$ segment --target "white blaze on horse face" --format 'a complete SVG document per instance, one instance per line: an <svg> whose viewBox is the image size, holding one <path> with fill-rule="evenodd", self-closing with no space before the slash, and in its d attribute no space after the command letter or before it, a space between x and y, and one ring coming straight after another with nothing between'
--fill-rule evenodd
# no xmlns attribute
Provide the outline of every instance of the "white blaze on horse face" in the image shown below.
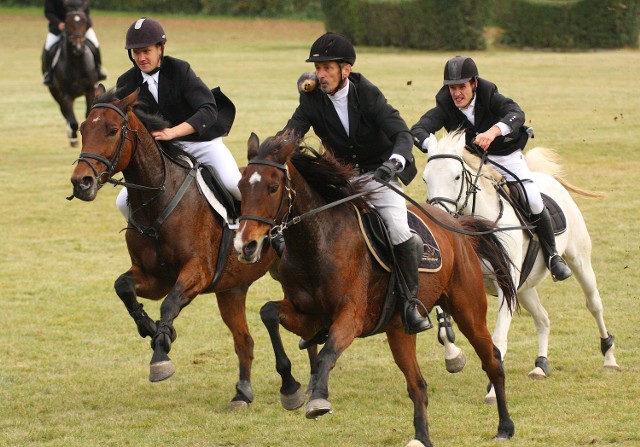
<svg viewBox="0 0 640 447"><path fill-rule="evenodd" d="M94 123L96 123L100 121L102 119L99 116L95 118L91 121Z"/></svg>
<svg viewBox="0 0 640 447"><path fill-rule="evenodd" d="M249 179L249 184L253 186L254 185L262 181L261 175L257 172L254 172Z"/></svg>

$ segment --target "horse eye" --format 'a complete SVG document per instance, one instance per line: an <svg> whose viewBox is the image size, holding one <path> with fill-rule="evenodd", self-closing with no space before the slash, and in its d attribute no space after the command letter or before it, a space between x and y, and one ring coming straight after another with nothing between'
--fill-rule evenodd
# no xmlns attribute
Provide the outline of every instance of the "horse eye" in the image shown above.
<svg viewBox="0 0 640 447"><path fill-rule="evenodd" d="M455 181L459 181L461 179L461 175L457 175L455 178Z"/></svg>
<svg viewBox="0 0 640 447"><path fill-rule="evenodd" d="M115 136L118 132L118 128L114 127L108 130L108 136Z"/></svg>
<svg viewBox="0 0 640 447"><path fill-rule="evenodd" d="M270 185L269 189L269 193L271 194L275 194L279 189L279 183L275 183L271 185Z"/></svg>

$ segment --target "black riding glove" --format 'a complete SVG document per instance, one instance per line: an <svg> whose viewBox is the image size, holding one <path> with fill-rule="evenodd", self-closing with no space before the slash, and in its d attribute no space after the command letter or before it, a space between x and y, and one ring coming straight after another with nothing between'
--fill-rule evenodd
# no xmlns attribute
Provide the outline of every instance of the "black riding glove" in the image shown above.
<svg viewBox="0 0 640 447"><path fill-rule="evenodd" d="M374 179L383 182L388 182L395 176L402 166L400 162L394 159L390 159L377 168L374 174Z"/></svg>

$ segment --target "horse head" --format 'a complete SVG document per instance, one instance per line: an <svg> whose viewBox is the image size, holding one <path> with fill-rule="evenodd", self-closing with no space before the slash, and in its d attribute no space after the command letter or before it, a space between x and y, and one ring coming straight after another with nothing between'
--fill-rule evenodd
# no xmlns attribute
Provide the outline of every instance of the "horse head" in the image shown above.
<svg viewBox="0 0 640 447"><path fill-rule="evenodd" d="M68 10L65 19L65 31L67 42L75 56L80 56L84 54L85 50L85 34L87 30L87 15L81 10Z"/></svg>
<svg viewBox="0 0 640 447"><path fill-rule="evenodd" d="M133 111L133 107L136 103L138 94L137 90L121 100L116 99L115 92L110 92L97 99L85 120L80 127L82 138L82 150L71 178L71 182L73 186L73 195L69 198L76 197L85 201L91 201L95 199L97 192L114 174L122 171L127 167L135 151L138 142L137 131L132 131L133 136L129 137L130 125L130 119L134 120L141 126Z"/></svg>
<svg viewBox="0 0 640 447"><path fill-rule="evenodd" d="M464 207L466 199L466 183L469 179L467 178L464 159L465 144L465 134L462 129L454 132L445 134L441 139L436 141L435 136L431 136L428 147L429 158L422 177L427 187L427 201L431 204L439 206L454 215Z"/></svg>
<svg viewBox="0 0 640 447"><path fill-rule="evenodd" d="M291 132L268 138L261 145L256 134L252 133L248 141L248 165L243 171L241 180L238 185L242 196L242 213L240 225L234 241L234 246L238 254L238 259L244 263L254 263L259 261L264 247L264 242L281 230L289 215L295 194L291 187L291 180L287 163L292 153L299 147L297 138Z"/></svg>

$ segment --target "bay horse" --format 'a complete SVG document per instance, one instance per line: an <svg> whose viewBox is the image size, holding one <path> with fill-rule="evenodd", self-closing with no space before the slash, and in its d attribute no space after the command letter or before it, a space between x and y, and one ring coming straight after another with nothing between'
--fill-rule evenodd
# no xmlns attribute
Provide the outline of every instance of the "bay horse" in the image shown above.
<svg viewBox="0 0 640 447"><path fill-rule="evenodd" d="M112 90L99 97L80 128L83 146L71 178L73 197L92 202L106 182L127 186L131 213L126 231L126 240L132 266L115 281L115 290L133 319L141 336L151 338L152 353L149 380L155 382L170 378L176 370L168 355L176 336L174 321L182 309L201 293L215 293L221 316L232 334L235 351L239 361L239 380L236 384L236 393L231 402L231 409L246 407L254 399L250 381L254 343L247 324L245 304L248 287L268 271L275 259L274 249L264 247L260 262L250 265L240 263L231 248L233 232L218 214L214 213L195 181L197 162L189 157L178 145L164 142L161 146L151 135L149 131L168 126L157 116L144 115L140 109L135 109L138 90L119 101ZM147 314L137 297L162 301L159 320L154 322ZM111 178L121 171L125 182Z"/></svg>
<svg viewBox="0 0 640 447"><path fill-rule="evenodd" d="M429 142L428 152L429 156L423 175L427 188L427 198L429 202L440 206L455 215L476 215L493 221L502 228L516 226L521 223L514 207L500 192L505 188L504 178L489 164L482 164L480 158L465 146L464 131L446 133L439 141L434 138ZM620 370L615 358L614 336L607 331L603 315L603 306L591 260L592 245L585 221L570 193L588 197L602 197L601 193L591 192L573 185L562 178L562 166L556 153L549 148L536 147L526 152L526 161L532 172L534 180L539 187L547 204L550 198L559 206L566 219L566 229L556 236L557 249L569 265L583 292L587 308L595 319L599 334L601 351L604 356L604 369ZM526 278L520 274L532 235L526 231L504 231L504 241L514 266L512 270L514 284L518 284L518 302L532 315L538 338L538 356L529 376L534 379L543 379L548 377L551 371L548 355L550 324L548 314L540 301L536 288L549 274L541 250L535 255L535 260ZM500 306L492 339L505 359L507 351L507 338L512 316L504 306ZM458 364L459 368L446 368L452 372L457 372L465 363L456 361L465 354L444 336L445 358L452 364ZM498 303L502 300L499 290L490 281L487 285L489 293L498 295ZM496 401L491 388L485 398L487 404Z"/></svg>
<svg viewBox="0 0 640 447"><path fill-rule="evenodd" d="M55 65L53 69L52 83L49 87L49 91L58 104L67 125L67 133L71 147L78 147L77 131L78 125L74 110L74 102L77 97L84 96L86 104L85 116L87 115L94 100L94 92L98 79L94 57L85 40L85 34L87 30L87 16L78 2L67 0L65 3L67 10L65 21L65 28L62 33L59 44L59 52L54 61Z"/></svg>
<svg viewBox="0 0 640 447"><path fill-rule="evenodd" d="M281 376L281 403L288 411L304 405L305 393L291 373L291 363L284 349L279 331L279 324L304 340L326 342L317 356L317 368L309 384L311 394L306 407L306 417L316 419L332 410L328 388L329 374L340 356L356 338L384 331L395 362L406 378L407 389L414 408L414 437L409 446L431 446L427 421L427 387L417 362L416 335L407 335L397 308L384 324L379 323L392 275L374 259L358 226L358 209L367 214L371 209L363 197L353 199L352 194L358 195L359 186L350 167L339 164L327 150L323 156L311 156L304 153L298 139L288 133L266 139L260 146L257 135L252 134L248 143L248 164L238 185L243 197L240 225L233 243L240 260L247 263L260 262L266 241L281 230L286 244L279 263L278 273L284 294L284 300L267 302L261 309L261 317L269 333L276 358L276 370ZM435 225L431 229L441 253L442 267L434 272L420 274L419 299L428 310L438 303L449 311L475 350L489 379L496 389L499 421L496 439L507 439L514 435L514 425L507 408L504 370L486 324L487 299L483 289L483 277L479 257L488 256L501 285L514 293L506 295L510 309L515 305L515 288L510 282L508 259L497 238L490 234L485 237L463 235ZM472 217L456 220L443 211L424 204L438 219L460 232L475 233L493 228L490 222ZM414 206L410 210L422 219L428 217Z"/></svg>

